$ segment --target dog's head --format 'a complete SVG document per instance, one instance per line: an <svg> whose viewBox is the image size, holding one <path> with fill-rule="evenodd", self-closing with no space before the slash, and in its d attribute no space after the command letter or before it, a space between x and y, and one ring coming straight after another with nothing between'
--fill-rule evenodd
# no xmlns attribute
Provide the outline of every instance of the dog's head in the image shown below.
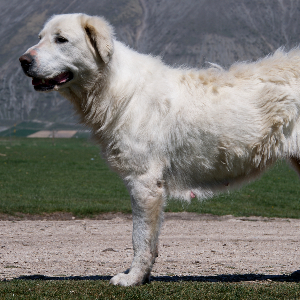
<svg viewBox="0 0 300 300"><path fill-rule="evenodd" d="M81 84L85 81L90 81L93 75L110 62L113 52L113 29L103 18L97 17L93 17L83 14L68 14L64 15L57 15L51 18L45 25L39 35L40 41L38 44L28 49L19 59L24 72L28 76L32 78L32 83L36 91L43 91L60 90L73 84Z"/></svg>

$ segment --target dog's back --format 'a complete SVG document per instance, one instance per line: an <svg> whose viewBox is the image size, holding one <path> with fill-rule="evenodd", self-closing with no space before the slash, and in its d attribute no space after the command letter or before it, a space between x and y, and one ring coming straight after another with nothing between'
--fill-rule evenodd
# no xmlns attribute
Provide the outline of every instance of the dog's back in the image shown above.
<svg viewBox="0 0 300 300"><path fill-rule="evenodd" d="M300 50L296 49L286 53L280 49L273 55L252 63L237 63L227 71L215 67L204 70L181 70L177 82L173 83L173 106L177 107L173 116L166 116L164 122L174 124L166 126L169 132L163 132L170 145L169 166L166 170L172 196L190 199L190 189L197 195L201 197L211 196L215 191L227 189L257 176L267 167L279 158L287 158L295 156L299 153L299 144L297 140L297 134L300 130L299 126L300 92L299 86L300 72Z"/></svg>

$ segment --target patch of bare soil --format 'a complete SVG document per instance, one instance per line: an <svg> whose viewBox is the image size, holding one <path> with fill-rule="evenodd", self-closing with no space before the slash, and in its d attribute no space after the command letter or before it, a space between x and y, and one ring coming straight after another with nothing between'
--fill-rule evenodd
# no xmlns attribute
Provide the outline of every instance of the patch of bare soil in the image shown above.
<svg viewBox="0 0 300 300"><path fill-rule="evenodd" d="M261 280L276 278L290 279L295 277L281 275L294 273L299 267L299 238L300 220L294 219L272 219L256 217L242 218L237 218L230 216L221 216L202 215L187 213L167 213L160 237L159 256L153 269L152 275L158 280L169 278L200 280L210 279L215 280ZM133 255L131 240L132 225L131 216L122 214L106 214L97 216L93 219L76 219L70 214L56 213L42 216L21 215L15 216L0 215L0 280L16 278L23 276L28 279L33 278L59 279L71 276L78 278L102 279L127 269L130 265Z"/></svg>

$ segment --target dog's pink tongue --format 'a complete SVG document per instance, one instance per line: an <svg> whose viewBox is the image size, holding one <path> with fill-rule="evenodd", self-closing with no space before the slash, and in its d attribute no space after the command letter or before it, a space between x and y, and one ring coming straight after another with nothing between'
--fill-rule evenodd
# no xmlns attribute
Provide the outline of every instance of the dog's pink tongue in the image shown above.
<svg viewBox="0 0 300 300"><path fill-rule="evenodd" d="M58 83L63 83L67 81L68 79L68 73L66 72L64 73L62 73L55 77L54 80Z"/></svg>

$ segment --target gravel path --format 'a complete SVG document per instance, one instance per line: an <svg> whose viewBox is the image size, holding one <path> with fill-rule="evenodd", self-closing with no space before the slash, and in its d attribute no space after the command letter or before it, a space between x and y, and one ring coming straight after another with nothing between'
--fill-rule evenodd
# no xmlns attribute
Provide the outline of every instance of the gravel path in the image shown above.
<svg viewBox="0 0 300 300"><path fill-rule="evenodd" d="M300 253L299 233L300 227L300 220L292 219L236 218L229 216L220 217L183 213L178 214L168 213L160 236L159 256L152 272L152 276L215 276L223 274L257 274L274 275L289 274L299 269ZM25 275L29 276L37 274L56 277L71 276L99 276L113 275L128 268L132 259L133 253L131 241L132 223L129 215L109 215L107 219L91 220L30 220L16 221L4 220L0 221L0 280L15 278Z"/></svg>

